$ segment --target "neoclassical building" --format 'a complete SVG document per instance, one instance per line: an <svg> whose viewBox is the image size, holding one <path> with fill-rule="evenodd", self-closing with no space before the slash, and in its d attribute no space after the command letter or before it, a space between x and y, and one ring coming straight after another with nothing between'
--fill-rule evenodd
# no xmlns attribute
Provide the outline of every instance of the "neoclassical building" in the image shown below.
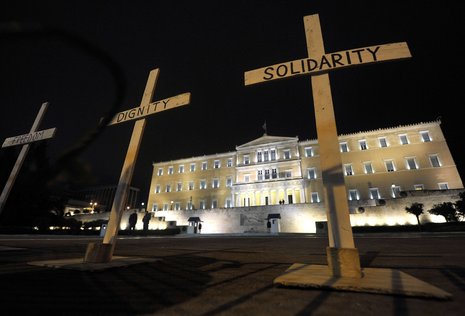
<svg viewBox="0 0 465 316"><path fill-rule="evenodd" d="M266 134L243 145L236 146L235 151L154 163L150 191L148 199L148 209L154 211L187 211L251 207L256 206L322 203L323 189L320 167L319 146L317 140L300 140L296 137L273 136ZM463 184L440 126L440 121L427 122L340 135L339 141L349 205L356 207L367 205L376 205L382 200L400 198L403 191L463 189Z"/></svg>

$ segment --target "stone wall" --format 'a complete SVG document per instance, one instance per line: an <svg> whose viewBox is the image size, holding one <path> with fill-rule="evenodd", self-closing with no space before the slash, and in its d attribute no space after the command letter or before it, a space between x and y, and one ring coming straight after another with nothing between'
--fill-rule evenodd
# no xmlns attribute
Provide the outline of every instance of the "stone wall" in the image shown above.
<svg viewBox="0 0 465 316"><path fill-rule="evenodd" d="M177 225L188 225L188 217L199 217L202 221L202 233L224 233L267 232L266 223L269 214L280 214L280 231L290 233L316 233L316 222L326 221L326 213L323 203L276 205L223 209L225 208L190 211L156 211L156 216L164 217L165 221L176 221ZM384 200L384 205L364 206L363 212L356 208L354 214L350 214L352 226L401 225L417 224L416 217L406 212L404 208L415 202L423 203L425 212L420 218L422 223L433 222L445 222L444 217L431 215L427 211L437 204L444 202L456 202L459 198L458 194L463 190L431 190L406 192L406 197Z"/></svg>

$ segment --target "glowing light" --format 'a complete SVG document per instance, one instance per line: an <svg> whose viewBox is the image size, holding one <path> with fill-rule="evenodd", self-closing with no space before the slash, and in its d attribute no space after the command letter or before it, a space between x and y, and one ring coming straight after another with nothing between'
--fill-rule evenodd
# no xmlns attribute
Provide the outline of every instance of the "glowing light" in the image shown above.
<svg viewBox="0 0 465 316"><path fill-rule="evenodd" d="M386 220L386 225L391 226L395 226L396 224L396 219L391 217L388 217Z"/></svg>

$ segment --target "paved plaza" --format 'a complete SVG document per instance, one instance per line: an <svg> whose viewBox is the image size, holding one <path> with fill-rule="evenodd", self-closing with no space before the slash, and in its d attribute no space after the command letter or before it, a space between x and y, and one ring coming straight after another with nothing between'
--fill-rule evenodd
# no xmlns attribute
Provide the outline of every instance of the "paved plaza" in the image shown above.
<svg viewBox="0 0 465 316"><path fill-rule="evenodd" d="M94 236L0 235L0 305L4 315L259 315L462 315L465 308L465 233L369 233L355 235L355 242L360 254L362 268L395 269L452 294L451 299L440 299L317 289L305 289L279 286L272 281L282 275L294 263L326 265L325 249L328 243L327 238L312 234L252 235L182 235L170 237L140 237L120 236L116 244L113 266L91 271L40 265L34 263L73 261L83 258L88 244L102 239ZM117 265L119 258L125 258L127 264Z"/></svg>

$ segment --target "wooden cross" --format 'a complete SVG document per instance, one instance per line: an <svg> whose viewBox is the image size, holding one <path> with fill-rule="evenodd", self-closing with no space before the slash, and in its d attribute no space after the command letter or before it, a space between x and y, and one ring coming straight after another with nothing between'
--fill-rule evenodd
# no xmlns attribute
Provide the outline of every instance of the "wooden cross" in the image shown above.
<svg viewBox="0 0 465 316"><path fill-rule="evenodd" d="M109 220L103 240L103 243L89 243L84 260L85 262L98 263L102 263L111 261L121 220L126 204L133 173L142 137L146 122L144 117L150 115L181 106L189 104L190 100L190 93L185 93L159 101L151 102L154 92L159 73L159 69L154 69L150 73L141 102L139 107L124 111L116 114L113 119L108 125L112 125L125 122L131 120L136 120L123 166L112 206Z"/></svg>
<svg viewBox="0 0 465 316"><path fill-rule="evenodd" d="M25 134L17 136L6 138L1 148L8 147L12 146L23 145L19 155L12 170L4 188L0 196L0 214L1 214L13 185L21 168L30 147L30 143L46 139L52 138L55 134L56 128L38 131L37 130L42 120L49 103L45 101L42 105L28 134Z"/></svg>
<svg viewBox="0 0 465 316"><path fill-rule="evenodd" d="M303 17L307 42L308 58L285 62L245 72L245 86L263 82L307 74L311 75L312 90L320 157L320 164L324 189L324 201L327 215L329 246L327 250L328 265L333 276L361 277L361 271L358 251L355 247L350 220L348 203L337 131L328 72L334 69L378 62L410 58L411 54L405 42L371 46L326 54L318 14Z"/></svg>

